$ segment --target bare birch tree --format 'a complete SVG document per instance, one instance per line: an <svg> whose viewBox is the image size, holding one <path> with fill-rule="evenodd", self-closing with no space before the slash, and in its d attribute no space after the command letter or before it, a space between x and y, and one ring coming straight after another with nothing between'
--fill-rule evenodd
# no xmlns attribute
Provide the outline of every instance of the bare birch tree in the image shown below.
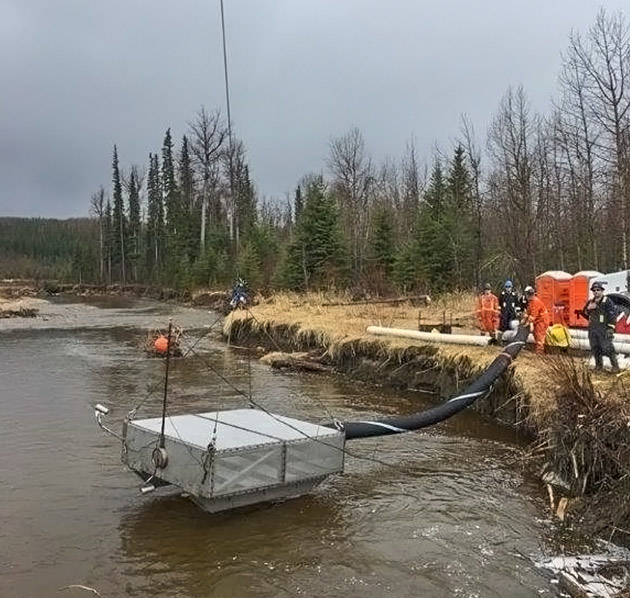
<svg viewBox="0 0 630 598"><path fill-rule="evenodd" d="M210 209L210 214L219 212L218 186L220 173L220 162L227 134L227 129L218 110L209 114L203 105L198 112L195 120L189 124L191 143L191 147L195 165L200 175L202 183L200 243L202 253L205 247L206 227L210 202L214 205L214 209Z"/></svg>
<svg viewBox="0 0 630 598"><path fill-rule="evenodd" d="M561 152L557 155L558 167L564 168L567 175L567 196L570 208L565 215L572 223L572 231L579 268L588 267L598 269L599 262L598 236L596 232L597 221L596 186L597 167L595 149L598 142L598 131L587 110L585 94L585 75L573 53L565 55L559 79L561 96L557 105L557 114L555 118L555 136Z"/></svg>
<svg viewBox="0 0 630 598"><path fill-rule="evenodd" d="M105 230L105 206L106 208L105 191L102 185L91 197L91 213L95 215L98 221L99 239L99 280L102 282L105 278L105 254L104 250Z"/></svg>
<svg viewBox="0 0 630 598"><path fill-rule="evenodd" d="M404 157L403 155L401 166L401 187L401 205L398 211L399 217L399 225L402 235L409 235L417 216L420 203L420 198L424 189L423 177L421 175L419 162L418 162L414 138L412 136L407 142ZM425 172L424 181L427 178Z"/></svg>
<svg viewBox="0 0 630 598"><path fill-rule="evenodd" d="M481 285L480 275L482 264L484 259L483 236L483 228L482 224L483 216L483 198L481 188L482 171L481 167L482 155L481 151L477 143L474 127L467 116L463 115L461 119L461 132L463 139L461 143L465 150L469 160L472 186L472 191L473 211L475 222L475 282L478 289Z"/></svg>
<svg viewBox="0 0 630 598"><path fill-rule="evenodd" d="M523 88L519 86L517 89L509 88L501 100L499 110L489 128L488 147L496 165L492 181L493 204L502 221L502 239L504 247L508 249L515 262L516 270L521 280L533 280L537 270L537 209L533 178L535 137L538 126L538 116L532 115L527 97Z"/></svg>
<svg viewBox="0 0 630 598"><path fill-rule="evenodd" d="M355 272L363 272L368 229L368 212L370 189L373 183L372 162L366 151L363 136L359 129L355 127L346 134L330 141L327 164L333 176L333 188L338 199L341 212L342 221L349 237L353 264Z"/></svg>
<svg viewBox="0 0 630 598"><path fill-rule="evenodd" d="M627 23L621 13L610 15L602 8L585 38L576 32L571 35L565 61L575 73L574 78L580 84L580 98L584 104L584 115L598 132L592 149L607 168L610 224L618 223L616 234L617 243L612 248L609 265L613 266L614 256L620 254L623 268L627 270L630 264L629 258L628 237L630 233L630 184L625 167L629 157L627 139L627 133L630 123L630 31Z"/></svg>

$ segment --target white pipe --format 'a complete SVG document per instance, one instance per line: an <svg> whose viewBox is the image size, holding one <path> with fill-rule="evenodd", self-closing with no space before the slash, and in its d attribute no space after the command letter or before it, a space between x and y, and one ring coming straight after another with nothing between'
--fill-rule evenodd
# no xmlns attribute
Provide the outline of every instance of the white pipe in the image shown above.
<svg viewBox="0 0 630 598"><path fill-rule="evenodd" d="M618 358L618 364L620 369L625 370L630 369L630 358L624 355L620 355ZM612 368L610 361L608 357L603 357L603 366L604 370L610 371ZM590 357L588 361L589 367L594 368L595 366L595 361L593 357Z"/></svg>
<svg viewBox="0 0 630 598"><path fill-rule="evenodd" d="M613 346L618 354L630 354L630 335L614 335L613 342ZM590 351L590 345L587 330L585 336L574 336L572 331L568 331L571 337L571 342L569 346L572 348L578 348L586 351Z"/></svg>
<svg viewBox="0 0 630 598"><path fill-rule="evenodd" d="M373 326L367 326L367 333L383 336L392 336L439 343L469 345L487 346L492 338L485 336L449 334L415 331L415 330ZM569 347L573 349L577 349L585 351L590 351L590 344L587 338L576 338L571 336ZM618 354L626 355L630 354L630 339L627 341L613 342L613 346ZM506 341L512 339L516 332L511 330L503 333L502 340ZM533 336L530 334L527 342L532 343L534 342ZM618 335L616 336L630 337L630 335Z"/></svg>
<svg viewBox="0 0 630 598"><path fill-rule="evenodd" d="M571 337L572 338L581 339L588 338L588 330L586 329L582 329L570 328L569 327L568 332Z"/></svg>
<svg viewBox="0 0 630 598"><path fill-rule="evenodd" d="M376 326L367 326L367 333L384 336L393 336L440 343L472 345L487 346L492 337L484 336L438 333L415 331L417 330L404 329Z"/></svg>
<svg viewBox="0 0 630 598"><path fill-rule="evenodd" d="M622 354L626 354L624 355L630 354L630 342L613 342L613 345L617 353Z"/></svg>
<svg viewBox="0 0 630 598"><path fill-rule="evenodd" d="M580 329L570 328L569 333L572 338L584 339L588 339L588 329ZM619 334L615 333L613 338L614 342L626 343L630 343L630 334Z"/></svg>
<svg viewBox="0 0 630 598"><path fill-rule="evenodd" d="M615 339L613 341L613 345L617 354L630 354L630 335L615 335ZM570 339L569 348L578 349L586 351L590 351L590 344L586 333L584 338L574 336L571 330L569 331ZM511 340L515 334L515 331L510 330L504 332L502 336L502 340L505 341ZM529 344L534 342L533 336L530 334L527 341ZM622 337L622 340L617 340L617 337Z"/></svg>

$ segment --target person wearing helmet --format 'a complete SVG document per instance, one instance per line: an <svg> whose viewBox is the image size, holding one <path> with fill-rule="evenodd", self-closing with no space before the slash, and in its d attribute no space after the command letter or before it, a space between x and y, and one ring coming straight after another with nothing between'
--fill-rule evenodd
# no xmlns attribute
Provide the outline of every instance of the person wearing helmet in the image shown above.
<svg viewBox="0 0 630 598"><path fill-rule="evenodd" d="M586 304L582 311L582 315L589 320L588 335L591 352L595 360L595 371L603 371L603 356L608 357L611 363L612 371L616 373L620 372L616 352L613 343L613 338L616 322L616 310L612 302L604 293L604 285L600 282L596 281L591 285L592 297Z"/></svg>
<svg viewBox="0 0 630 598"><path fill-rule="evenodd" d="M521 293L518 297L517 308L517 313L520 320L524 314L527 308L527 296L524 288L522 295ZM532 288L528 286L526 289Z"/></svg>
<svg viewBox="0 0 630 598"><path fill-rule="evenodd" d="M231 296L230 300L229 305L231 309L245 309L249 301L247 284L240 276L236 283L231 292Z"/></svg>
<svg viewBox="0 0 630 598"><path fill-rule="evenodd" d="M476 309L476 313L480 330L483 336L487 333L491 336L496 336L499 320L499 305L497 297L492 292L492 286L487 282L483 287L482 293L478 296Z"/></svg>
<svg viewBox="0 0 630 598"><path fill-rule="evenodd" d="M547 330L550 324L550 320L548 311L541 299L537 296L534 288L530 286L526 286L524 292L527 302L527 306L522 321L522 325L531 325L535 343L535 354L544 354L544 343Z"/></svg>
<svg viewBox="0 0 630 598"><path fill-rule="evenodd" d="M499 296L499 305L500 311L499 330L503 332L508 330L512 327L510 325L513 320L517 320L518 301L519 299L513 287L513 284L511 280L506 280L504 287Z"/></svg>

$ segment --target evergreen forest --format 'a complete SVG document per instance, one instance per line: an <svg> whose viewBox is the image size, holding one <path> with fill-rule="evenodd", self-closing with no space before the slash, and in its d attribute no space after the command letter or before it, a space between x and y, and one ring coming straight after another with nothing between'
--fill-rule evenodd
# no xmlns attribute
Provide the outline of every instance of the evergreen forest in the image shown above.
<svg viewBox="0 0 630 598"><path fill-rule="evenodd" d="M480 135L466 116L461 118L459 139L424 161L419 158L414 138L409 138L399 156L376 162L358 127L330 139L326 161L303 175L286 198L261 197L251 177L245 141L233 136L220 110L199 109L181 138L173 139L170 129L160 133L163 145L147 156L146 164L124 164L124 147L111 148L111 177L88 198L90 218L62 220L0 218L0 277L53 278L84 283L138 283L187 290L228 286L240 275L254 288L305 290L351 288L374 294L413 292L435 293L476 287L485 281L497 285L508 276L524 286L546 269L573 271L589 269L607 272L630 268L630 30L623 14L609 14L602 10L588 31L572 33L563 55L556 94L545 114L535 111L523 86L509 87L500 99L487 130Z"/></svg>

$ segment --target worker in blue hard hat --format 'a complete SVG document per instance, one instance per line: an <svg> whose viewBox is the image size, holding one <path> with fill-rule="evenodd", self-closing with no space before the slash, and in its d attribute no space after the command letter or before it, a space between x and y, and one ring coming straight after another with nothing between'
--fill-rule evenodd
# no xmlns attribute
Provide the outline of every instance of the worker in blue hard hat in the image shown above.
<svg viewBox="0 0 630 598"><path fill-rule="evenodd" d="M499 307L500 311L499 330L503 332L512 328L511 323L514 321L518 321L518 310L519 298L514 290L512 281L508 279L504 282L504 287L499 296Z"/></svg>

